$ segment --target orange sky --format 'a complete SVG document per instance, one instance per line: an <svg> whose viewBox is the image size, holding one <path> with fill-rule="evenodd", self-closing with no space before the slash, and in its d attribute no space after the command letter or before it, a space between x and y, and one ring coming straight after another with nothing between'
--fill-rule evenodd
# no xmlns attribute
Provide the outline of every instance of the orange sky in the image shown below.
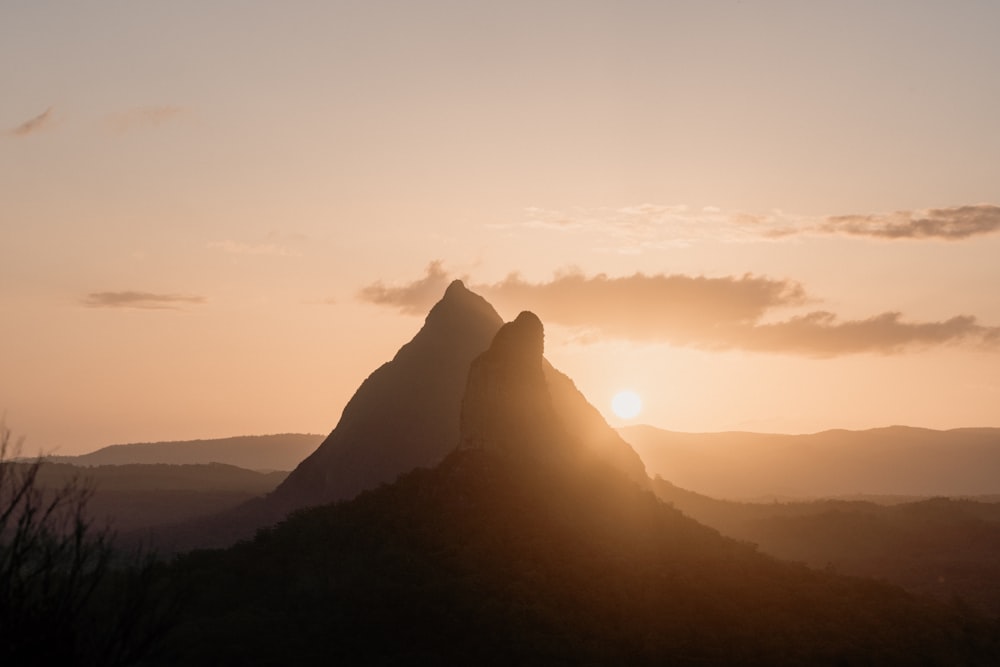
<svg viewBox="0 0 1000 667"><path fill-rule="evenodd" d="M532 308L547 324L547 354L609 418L612 393L628 386L644 397L642 421L670 429L798 432L902 423L927 427L1000 426L1000 167L999 7L990 3L868 2L378 2L61 3L41 1L0 5L0 235L0 412L31 448L76 453L119 442L331 429L355 387L419 329L423 314L454 276L486 296L507 319Z"/></svg>

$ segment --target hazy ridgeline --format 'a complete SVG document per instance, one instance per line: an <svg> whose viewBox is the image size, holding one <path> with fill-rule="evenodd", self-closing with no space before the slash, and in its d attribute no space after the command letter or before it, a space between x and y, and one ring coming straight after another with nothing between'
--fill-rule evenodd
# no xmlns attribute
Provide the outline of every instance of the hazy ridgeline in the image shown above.
<svg viewBox="0 0 1000 667"><path fill-rule="evenodd" d="M642 457L650 473L661 475L676 485L711 497L746 500L777 497L806 498L876 495L910 497L949 496L987 496L1000 494L1000 428L968 428L943 431L898 426L860 431L834 430L804 435L786 435L732 432L720 433L677 433L646 426L634 426L621 429L621 433Z"/></svg>
<svg viewBox="0 0 1000 667"><path fill-rule="evenodd" d="M311 434L279 434L275 435L244 436L203 440L111 445L87 454L76 456L47 456L47 460L58 463L66 463L79 466L92 466L138 464L200 464L219 463L257 471L290 471L304 458L312 452L322 440L323 436Z"/></svg>

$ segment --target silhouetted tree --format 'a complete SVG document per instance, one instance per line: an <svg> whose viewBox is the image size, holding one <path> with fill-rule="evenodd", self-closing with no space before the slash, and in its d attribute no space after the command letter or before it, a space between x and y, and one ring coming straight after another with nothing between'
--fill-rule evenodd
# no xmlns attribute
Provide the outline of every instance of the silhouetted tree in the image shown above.
<svg viewBox="0 0 1000 667"><path fill-rule="evenodd" d="M30 461L18 460L22 441L12 441L10 429L0 420L0 664L14 665L27 664L121 665L134 663L147 652L172 615L175 597L167 596L162 601L155 599L157 565L151 555L136 552L126 558L115 552L109 528L96 526L87 514L87 504L93 492L77 477L57 488L45 489L39 482L39 473L44 463L40 457Z"/></svg>

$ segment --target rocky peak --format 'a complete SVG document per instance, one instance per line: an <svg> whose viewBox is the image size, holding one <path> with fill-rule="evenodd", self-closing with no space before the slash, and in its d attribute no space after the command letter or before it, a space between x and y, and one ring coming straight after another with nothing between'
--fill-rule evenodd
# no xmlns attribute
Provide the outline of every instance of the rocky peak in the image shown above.
<svg viewBox="0 0 1000 667"><path fill-rule="evenodd" d="M470 368L462 407L460 425L460 448L536 453L550 450L567 439L553 405L545 377L543 361L544 333L541 321L533 313L524 311L514 320L503 325L497 333L489 349L474 360Z"/></svg>
<svg viewBox="0 0 1000 667"><path fill-rule="evenodd" d="M461 280L456 279L450 283L441 299L430 310L425 321L425 326L455 326L455 320L481 319L488 321L495 331L503 322L491 305L482 297L466 288Z"/></svg>
<svg viewBox="0 0 1000 667"><path fill-rule="evenodd" d="M486 300L467 289L461 281L455 279L429 313L421 330L397 351L393 359L375 370L361 385L346 406L336 427L314 453L304 460L268 498L268 503L281 513L300 507L354 497L360 491L393 481L399 474L437 463L452 450L459 435L460 407L471 361L488 348L503 320Z"/></svg>

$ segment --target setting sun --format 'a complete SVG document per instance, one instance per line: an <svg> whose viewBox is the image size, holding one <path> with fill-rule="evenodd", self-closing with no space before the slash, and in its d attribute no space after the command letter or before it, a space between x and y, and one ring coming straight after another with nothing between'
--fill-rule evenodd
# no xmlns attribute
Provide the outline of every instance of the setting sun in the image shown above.
<svg viewBox="0 0 1000 667"><path fill-rule="evenodd" d="M630 419L636 417L642 409L642 401L638 394L630 390L624 390L617 393L612 400L612 409L616 416L625 419Z"/></svg>

